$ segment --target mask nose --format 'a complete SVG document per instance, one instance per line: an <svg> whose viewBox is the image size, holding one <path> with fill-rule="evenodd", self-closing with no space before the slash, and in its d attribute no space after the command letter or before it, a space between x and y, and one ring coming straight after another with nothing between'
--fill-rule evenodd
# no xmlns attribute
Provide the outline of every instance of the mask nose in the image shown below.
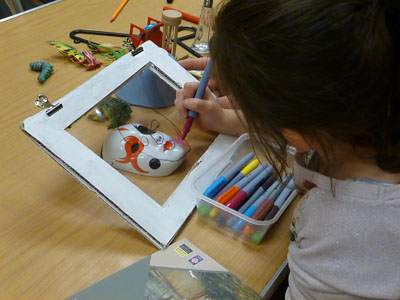
<svg viewBox="0 0 400 300"><path fill-rule="evenodd" d="M171 141L166 141L163 146L163 150L164 152L173 148L174 147L174 143Z"/></svg>

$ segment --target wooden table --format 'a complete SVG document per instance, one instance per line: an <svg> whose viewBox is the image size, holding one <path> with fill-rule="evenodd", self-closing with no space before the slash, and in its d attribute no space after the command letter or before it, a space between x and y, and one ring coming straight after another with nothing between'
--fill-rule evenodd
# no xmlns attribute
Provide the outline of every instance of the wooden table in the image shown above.
<svg viewBox="0 0 400 300"><path fill-rule="evenodd" d="M75 29L88 29L121 32L128 32L131 22L144 27L149 16L160 20L162 8L167 3L162 0L131 0L113 23L108 21L121 0L65 0L46 7L0 23L1 74L0 129L1 140L0 179L0 299L63 299L156 251L154 246L120 217L93 193L86 189L28 139L18 127L24 119L38 112L33 103L37 95L42 93L55 100L77 87L100 70L86 71L61 58L55 49L46 45L45 40L58 40L72 44L68 33ZM253 247L241 243L199 221L194 212L179 233L176 239L186 237L236 275L257 292L261 291L285 259L289 242L288 233L290 219L294 208L292 204L260 245ZM40 84L37 80L38 73L29 70L29 61L47 60L55 66L55 72L45 84ZM190 0L175 0L172 6L195 15L199 15L202 1ZM211 133L206 133L211 140L215 136ZM85 46L77 45L82 51Z"/></svg>

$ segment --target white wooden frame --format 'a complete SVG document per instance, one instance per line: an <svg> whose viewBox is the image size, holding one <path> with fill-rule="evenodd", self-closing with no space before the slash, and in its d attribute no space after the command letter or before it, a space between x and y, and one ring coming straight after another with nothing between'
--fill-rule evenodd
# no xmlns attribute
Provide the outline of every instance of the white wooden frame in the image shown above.
<svg viewBox="0 0 400 300"><path fill-rule="evenodd" d="M162 49L151 42L147 42L140 46L145 50L135 55L127 54L57 101L57 105L61 104L62 108L50 115L44 110L29 118L24 121L21 128L30 138L63 167L89 189L95 193L127 221L159 248L164 248L168 246L195 206L195 196L191 189L191 179L204 169L212 158L221 153L233 141L233 137L219 136L199 160L194 168L179 185L164 204L160 205L120 173L104 161L95 153L65 130L69 126L148 64L152 63L161 71L160 76L166 76L166 81L173 81L182 87L185 82L196 81L193 77ZM125 195L135 195L129 198Z"/></svg>

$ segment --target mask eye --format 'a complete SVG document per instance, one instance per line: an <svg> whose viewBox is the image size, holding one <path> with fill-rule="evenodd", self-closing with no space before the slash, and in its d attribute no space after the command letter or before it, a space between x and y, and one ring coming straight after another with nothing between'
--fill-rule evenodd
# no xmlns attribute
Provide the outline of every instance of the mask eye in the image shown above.
<svg viewBox="0 0 400 300"><path fill-rule="evenodd" d="M164 138L161 134L157 133L153 133L155 134L152 134L153 139L155 140L158 145L159 145L163 144L164 140Z"/></svg>
<svg viewBox="0 0 400 300"><path fill-rule="evenodd" d="M131 147L131 152L132 154L138 151L139 147L139 144L138 143L134 143Z"/></svg>
<svg viewBox="0 0 400 300"><path fill-rule="evenodd" d="M149 145L149 139L148 141L147 137L143 136L140 138L140 140L145 146Z"/></svg>

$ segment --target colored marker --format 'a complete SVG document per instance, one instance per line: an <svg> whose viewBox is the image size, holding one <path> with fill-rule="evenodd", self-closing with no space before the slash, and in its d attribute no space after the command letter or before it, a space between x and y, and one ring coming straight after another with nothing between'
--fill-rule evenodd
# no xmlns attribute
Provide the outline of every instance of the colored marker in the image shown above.
<svg viewBox="0 0 400 300"><path fill-rule="evenodd" d="M229 183L215 196L215 200L216 199L224 193L231 187L234 185L256 168L259 164L259 160L258 159L254 159L248 163Z"/></svg>
<svg viewBox="0 0 400 300"><path fill-rule="evenodd" d="M250 182L242 189L230 200L226 203L226 206L236 210L240 208L240 207L247 198L252 193L257 189L266 178L272 174L273 168L272 166L269 166L265 169Z"/></svg>
<svg viewBox="0 0 400 300"><path fill-rule="evenodd" d="M259 198L262 194L263 193L273 184L276 179L276 177L272 175L268 177L256 191L252 195L246 203L242 205L238 211L238 212L243 213Z"/></svg>
<svg viewBox="0 0 400 300"><path fill-rule="evenodd" d="M242 158L233 166L221 176L216 180L207 188L203 194L205 196L212 198L218 193L220 189L224 187L246 164L254 157L254 153L250 152Z"/></svg>
<svg viewBox="0 0 400 300"><path fill-rule="evenodd" d="M262 184L251 196L239 209L238 212L242 214L263 194L274 182L276 179L274 175L270 175ZM233 218L230 218L226 225L229 227L232 227L232 230L235 223L241 223L245 224L245 220L239 219L235 216L231 217Z"/></svg>
<svg viewBox="0 0 400 300"><path fill-rule="evenodd" d="M291 178L291 174L288 174L284 179L283 181L275 191L266 199L264 201L258 208L256 212L251 217L257 220L263 220L269 211L274 205L275 200L277 199L284 190L286 186Z"/></svg>
<svg viewBox="0 0 400 300"><path fill-rule="evenodd" d="M248 175L241 180L235 185L233 186L229 189L217 199L217 202L224 204L226 203L242 189L249 183L253 180L267 167L266 164L264 164L259 166ZM218 214L218 210L217 208L213 208L210 213L210 217L215 218Z"/></svg>
<svg viewBox="0 0 400 300"><path fill-rule="evenodd" d="M277 189L279 182L278 180L274 181L271 186L258 198L255 201L243 214L247 216L248 217L252 217L252 216L256 211L258 207L262 204L264 200L270 196L273 192L273 191ZM239 219L233 226L232 229L235 231L242 231L247 222L243 219Z"/></svg>
<svg viewBox="0 0 400 300"><path fill-rule="evenodd" d="M268 220L273 218L285 202L289 197L289 195L293 192L294 188L295 188L293 178L284 189L275 201L274 205L269 212L264 220ZM254 232L251 236L251 240L256 243L259 243L262 239L265 233L265 230L261 230L263 231L258 231Z"/></svg>
<svg viewBox="0 0 400 300"><path fill-rule="evenodd" d="M211 74L212 66L212 60L213 59L209 58L202 77L200 80L198 87L195 94L194 98L197 98L202 99L203 96L207 86ZM187 118L185 122L182 134L182 141L183 141L190 130L191 127L193 123L194 118L196 117L198 113L194 111L189 110L188 113Z"/></svg>
<svg viewBox="0 0 400 300"><path fill-rule="evenodd" d="M222 204L225 204L242 189L249 183L254 179L267 167L266 164L264 164L259 166L245 177L226 191L226 192L219 197L218 197L216 201Z"/></svg>
<svg viewBox="0 0 400 300"><path fill-rule="evenodd" d="M294 184L294 180L292 179L285 188L276 200L273 206L265 218L265 220L269 220L272 219L283 205L288 198L289 194L293 191L295 187Z"/></svg>
<svg viewBox="0 0 400 300"><path fill-rule="evenodd" d="M275 201L284 189L291 178L291 174L288 174L284 179L282 183L279 185L277 189L275 189L271 195L265 199L264 199L263 203L259 206L252 216L253 219L258 220L263 220L269 211L273 206ZM249 223L243 230L243 235L249 237L255 230L254 226L250 226Z"/></svg>
<svg viewBox="0 0 400 300"><path fill-rule="evenodd" d="M266 198L268 198L273 192L279 188L279 180L277 180L254 202L254 204L249 207L243 214L249 217L252 217L258 208Z"/></svg>
<svg viewBox="0 0 400 300"><path fill-rule="evenodd" d="M232 215L226 216L225 214L221 214L216 218L216 222L221 225L231 227L236 223L243 219L241 219L234 215ZM256 199L262 194L263 190L259 187L256 192L254 192L248 200L242 205L238 211L238 212L242 213L255 202ZM275 176L271 175L269 177L265 179L261 186L265 186L265 191L275 180ZM261 193L258 192L261 191Z"/></svg>

